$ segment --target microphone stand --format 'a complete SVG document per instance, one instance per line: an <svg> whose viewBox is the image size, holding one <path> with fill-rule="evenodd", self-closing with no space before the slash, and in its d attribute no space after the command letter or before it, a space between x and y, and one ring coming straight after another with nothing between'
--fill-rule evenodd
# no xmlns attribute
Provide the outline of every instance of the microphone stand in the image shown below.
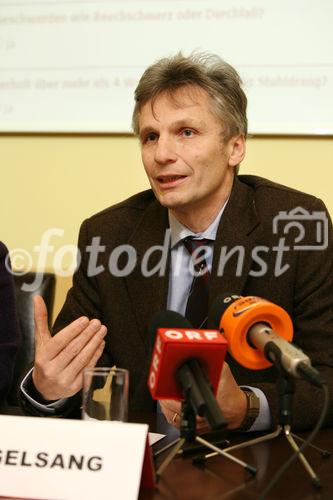
<svg viewBox="0 0 333 500"><path fill-rule="evenodd" d="M156 472L157 481L160 478L164 470L170 463L185 443L200 443L218 454L227 458L243 467L254 476L257 472L256 468L244 462L206 440L196 434L196 415L206 416L212 429L216 430L224 427L226 423L217 403L210 386L197 360L193 359L188 361L178 369L177 375L178 383L182 387L184 398L181 404L181 414L180 437L159 450L155 454L154 458L171 448L170 452L163 461Z"/></svg>
<svg viewBox="0 0 333 500"><path fill-rule="evenodd" d="M224 449L225 452L243 448L273 439L283 433L290 445L297 454L298 452L298 457L304 468L309 475L314 486L319 489L322 485L320 479L310 465L303 453L299 453L299 448L295 440L303 442L306 440L291 432L292 414L292 403L295 390L295 382L294 378L284 371L281 371L277 384L278 400L278 425L276 430L271 433L253 439ZM322 449L310 443L309 446L318 451L323 458L327 458L332 454L327 450ZM216 453L209 453L193 460L198 463L205 461L207 459L217 455Z"/></svg>

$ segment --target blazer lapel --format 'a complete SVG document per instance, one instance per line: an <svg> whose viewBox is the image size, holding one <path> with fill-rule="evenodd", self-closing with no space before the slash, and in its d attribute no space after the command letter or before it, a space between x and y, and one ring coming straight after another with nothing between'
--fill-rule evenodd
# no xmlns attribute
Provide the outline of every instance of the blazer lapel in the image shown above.
<svg viewBox="0 0 333 500"><path fill-rule="evenodd" d="M221 218L214 247L214 256L213 261L209 303L211 304L218 295L228 292L230 293L241 294L244 288L251 267L252 259L251 254L253 249L261 234L261 229L255 207L252 189L243 183L242 184L236 176L229 201Z"/></svg>
<svg viewBox="0 0 333 500"><path fill-rule="evenodd" d="M148 352L151 351L154 342L155 332L149 332L149 325L152 317L155 312L161 310L166 309L168 285L169 247L168 232L168 216L167 211L155 199L146 210L142 219L133 233L128 243L134 247L137 253L137 263L135 268L131 274L125 278L129 296L132 303L133 310L136 316L139 332ZM160 266L160 272L154 272L150 275L145 272L146 269L151 270L157 266Z"/></svg>
<svg viewBox="0 0 333 500"><path fill-rule="evenodd" d="M135 313L139 332L148 352L151 351L154 341L155 332L149 332L149 325L153 314L157 311L166 309L169 272L169 261L168 220L167 210L154 200L145 211L142 219L133 233L128 243L134 247L137 253L137 263L132 273L125 278L129 296ZM236 177L230 198L220 222L214 247L214 253L209 301L209 307L218 295L228 292L241 294L244 288L252 262L251 254L254 247L260 239L261 229L254 204L253 193L250 187L241 182ZM150 276L144 276L143 269L151 270L156 266L160 266L161 273L155 272Z"/></svg>

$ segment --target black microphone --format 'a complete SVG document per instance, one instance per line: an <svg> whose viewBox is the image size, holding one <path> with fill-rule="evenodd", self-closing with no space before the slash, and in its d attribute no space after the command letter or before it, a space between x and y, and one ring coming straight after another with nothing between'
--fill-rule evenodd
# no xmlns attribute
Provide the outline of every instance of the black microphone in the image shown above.
<svg viewBox="0 0 333 500"><path fill-rule="evenodd" d="M324 383L318 371L312 367L310 358L300 349L291 343L293 335L293 328L291 320L286 311L277 305L259 297L250 296L245 297L230 293L219 296L214 302L209 314L208 324L220 330L228 341L229 351L238 362L250 369L265 369L273 363L279 368L295 377L303 378L321 388Z"/></svg>

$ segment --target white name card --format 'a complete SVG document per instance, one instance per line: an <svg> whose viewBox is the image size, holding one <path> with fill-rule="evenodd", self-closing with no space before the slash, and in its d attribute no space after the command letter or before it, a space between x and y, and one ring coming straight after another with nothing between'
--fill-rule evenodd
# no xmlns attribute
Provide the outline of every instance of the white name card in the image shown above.
<svg viewBox="0 0 333 500"><path fill-rule="evenodd" d="M131 424L105 421L98 422L28 417L0 416L0 497L18 497L27 499L72 500L112 499L127 500L137 499L139 491L144 462L144 458L149 458L151 451L147 449L148 437L148 426L143 424ZM148 464L148 473L145 477L145 485L153 485L151 464Z"/></svg>

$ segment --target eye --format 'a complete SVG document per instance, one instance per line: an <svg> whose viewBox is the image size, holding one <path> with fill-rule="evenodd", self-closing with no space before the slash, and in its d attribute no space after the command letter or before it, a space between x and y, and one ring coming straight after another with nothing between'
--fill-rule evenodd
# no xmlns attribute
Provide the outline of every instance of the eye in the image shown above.
<svg viewBox="0 0 333 500"><path fill-rule="evenodd" d="M144 138L143 142L146 143L152 142L156 140L158 136L157 135L156 133L152 132L151 132L147 134Z"/></svg>
<svg viewBox="0 0 333 500"><path fill-rule="evenodd" d="M191 129L183 129L182 131L182 135L186 137L191 137L194 133L195 132Z"/></svg>

